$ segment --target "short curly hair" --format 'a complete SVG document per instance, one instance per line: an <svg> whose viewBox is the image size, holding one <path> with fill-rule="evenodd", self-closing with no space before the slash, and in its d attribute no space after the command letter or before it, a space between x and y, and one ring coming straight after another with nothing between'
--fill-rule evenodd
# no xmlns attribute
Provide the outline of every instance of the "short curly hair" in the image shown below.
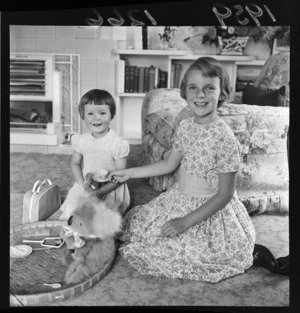
<svg viewBox="0 0 300 313"><path fill-rule="evenodd" d="M197 70L201 71L203 76L210 77L219 77L220 81L220 87L221 91L220 96L218 103L218 107L222 106L224 102L228 101L231 96L231 91L230 80L227 72L220 62L214 58L210 57L200 57L189 66L184 75L181 82L180 87L180 94L182 98L186 100L186 90L188 78L192 70Z"/></svg>
<svg viewBox="0 0 300 313"><path fill-rule="evenodd" d="M110 111L112 120L115 115L116 111L116 105L114 100L110 93L104 90L96 89L92 89L84 94L81 98L78 108L81 119L84 120L84 106L87 104L102 105L104 104L109 106Z"/></svg>

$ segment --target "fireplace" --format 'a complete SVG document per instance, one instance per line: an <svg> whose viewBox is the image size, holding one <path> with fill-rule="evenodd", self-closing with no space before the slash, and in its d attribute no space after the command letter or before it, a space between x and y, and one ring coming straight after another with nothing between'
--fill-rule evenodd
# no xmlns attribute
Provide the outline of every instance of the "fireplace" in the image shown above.
<svg viewBox="0 0 300 313"><path fill-rule="evenodd" d="M80 132L80 126L77 105L72 105L78 103L79 91L79 55L59 54L11 54L10 59L10 143L12 144L58 145L59 132Z"/></svg>

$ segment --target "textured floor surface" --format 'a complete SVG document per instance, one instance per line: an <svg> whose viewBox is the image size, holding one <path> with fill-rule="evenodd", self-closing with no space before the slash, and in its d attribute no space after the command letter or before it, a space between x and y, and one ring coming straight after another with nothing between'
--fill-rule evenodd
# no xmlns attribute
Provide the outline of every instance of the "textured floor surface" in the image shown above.
<svg viewBox="0 0 300 313"><path fill-rule="evenodd" d="M78 297L50 304L54 306L172 306L178 307L197 306L215 306L278 307L289 307L289 280L286 276L274 275L262 268L252 267L243 274L222 281L216 284L178 279L159 278L148 276L142 276L123 259L118 256L113 268L101 281ZM48 178L58 185L63 196L73 184L73 180L69 164L70 156L66 155L48 155L33 153L28 154L22 153L11 153L10 158L10 227L20 224L22 220L22 202L24 193L31 188L35 180ZM289 251L289 229L288 216L264 214L252 217L257 234L257 243L263 244L269 247L276 257L288 255ZM145 179L136 179L128 182L134 204L143 204L159 194L148 185ZM128 167L139 165L140 153L140 146L131 146L131 151L129 156Z"/></svg>

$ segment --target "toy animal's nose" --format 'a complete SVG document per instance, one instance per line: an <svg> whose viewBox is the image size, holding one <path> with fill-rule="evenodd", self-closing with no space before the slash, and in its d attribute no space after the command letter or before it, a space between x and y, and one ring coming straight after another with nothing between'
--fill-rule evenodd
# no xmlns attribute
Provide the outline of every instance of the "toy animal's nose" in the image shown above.
<svg viewBox="0 0 300 313"><path fill-rule="evenodd" d="M68 220L67 223L70 227L71 226L73 218L73 215L71 215Z"/></svg>

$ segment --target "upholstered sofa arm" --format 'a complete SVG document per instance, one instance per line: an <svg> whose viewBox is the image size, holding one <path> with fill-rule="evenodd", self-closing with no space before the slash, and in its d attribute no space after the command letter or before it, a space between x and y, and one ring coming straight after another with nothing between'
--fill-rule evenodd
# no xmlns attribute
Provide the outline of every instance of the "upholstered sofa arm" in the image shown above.
<svg viewBox="0 0 300 313"><path fill-rule="evenodd" d="M175 127L175 120L177 124L179 119L176 119L181 110L186 107L186 101L180 97L179 93L179 89L153 89L146 94L143 101L141 116L142 130L142 137L146 136L149 132L153 134L157 134L160 139L160 143L166 148L169 148L172 144L172 140Z"/></svg>

